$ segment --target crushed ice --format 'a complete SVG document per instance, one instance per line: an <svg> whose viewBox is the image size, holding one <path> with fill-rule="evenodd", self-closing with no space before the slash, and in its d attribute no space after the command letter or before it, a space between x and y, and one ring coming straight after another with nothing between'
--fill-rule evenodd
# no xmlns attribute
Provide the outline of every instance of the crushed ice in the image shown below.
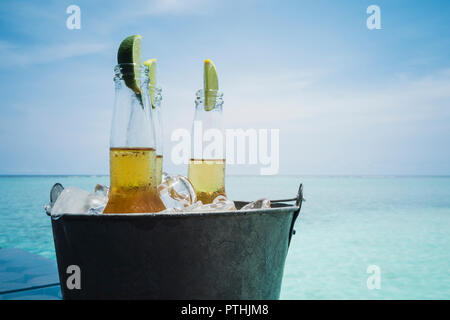
<svg viewBox="0 0 450 320"><path fill-rule="evenodd" d="M188 179L179 175L170 176L166 174L163 180L163 183L158 186L158 192L167 209L160 213L206 212L217 211L233 211L237 210L233 201L221 195L215 198L211 204L204 204L196 198L194 190ZM109 187L97 184L93 193L74 187L68 187L64 189L60 184L55 184L51 191L51 203L45 205L44 210L55 219L63 214L101 214L107 204ZM271 207L270 200L264 198L248 203L239 210L251 210L262 209Z"/></svg>

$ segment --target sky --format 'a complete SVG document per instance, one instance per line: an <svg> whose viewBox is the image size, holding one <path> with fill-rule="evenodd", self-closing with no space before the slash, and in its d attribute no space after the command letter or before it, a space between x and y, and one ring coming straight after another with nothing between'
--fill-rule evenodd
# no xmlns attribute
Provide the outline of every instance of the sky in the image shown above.
<svg viewBox="0 0 450 320"><path fill-rule="evenodd" d="M165 133L165 171L186 174L186 166L170 163L170 151L174 144L169 133L178 128L190 129L194 113L195 92L202 87L203 59L212 59L217 67L221 90L224 94L224 121L227 128L263 128L280 130L279 175L450 175L450 5L450 1L358 0L335 1L177 0L99 1L75 0L42 1L4 0L0 2L0 174L105 174L109 172L108 149L114 97L113 70L119 43L130 34L142 34L143 58L158 58L158 80L163 91L163 122ZM81 30L66 28L67 9L73 3L81 8ZM380 7L381 29L368 30L366 8L374 4ZM261 165L232 165L227 167L228 174L259 174Z"/></svg>

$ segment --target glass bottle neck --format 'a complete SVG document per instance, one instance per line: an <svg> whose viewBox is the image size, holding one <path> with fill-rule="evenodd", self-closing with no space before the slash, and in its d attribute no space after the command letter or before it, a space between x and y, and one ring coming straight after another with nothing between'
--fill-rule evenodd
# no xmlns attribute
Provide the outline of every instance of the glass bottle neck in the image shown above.
<svg viewBox="0 0 450 320"><path fill-rule="evenodd" d="M210 90L206 92L203 90L198 90L196 93L196 98L195 102L196 106L196 110L200 110L201 109L207 112L214 111L222 111L223 101L223 95L224 94L219 91L215 90Z"/></svg>
<svg viewBox="0 0 450 320"><path fill-rule="evenodd" d="M194 122L202 122L203 130L216 129L223 131L222 117L223 93L216 91L211 91L205 95L204 90L198 90L196 94L195 107L195 111Z"/></svg>
<svg viewBox="0 0 450 320"><path fill-rule="evenodd" d="M144 93L143 88L148 87L148 71L131 66L131 63L126 65L118 65L115 69L116 72L114 80L115 84L115 100L110 139L110 148L155 148L155 140L153 128L150 124L151 118L149 107L148 95Z"/></svg>
<svg viewBox="0 0 450 320"><path fill-rule="evenodd" d="M153 109L157 109L161 107L162 95L162 90L160 87L156 86L149 85L148 88L148 94L150 95L151 107Z"/></svg>
<svg viewBox="0 0 450 320"><path fill-rule="evenodd" d="M196 160L215 159L223 160L225 157L225 148L224 146L225 138L222 119L223 94L217 91L208 93L206 99L203 90L198 90L195 102L196 106L194 119L191 134L191 158Z"/></svg>

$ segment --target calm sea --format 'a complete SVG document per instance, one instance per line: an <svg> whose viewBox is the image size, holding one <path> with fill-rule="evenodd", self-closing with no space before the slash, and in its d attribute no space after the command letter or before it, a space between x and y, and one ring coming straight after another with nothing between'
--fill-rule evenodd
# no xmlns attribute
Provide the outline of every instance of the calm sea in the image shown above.
<svg viewBox="0 0 450 320"><path fill-rule="evenodd" d="M450 298L450 177L304 177L298 176L266 177L232 176L227 178L227 194L234 200L251 200L263 197L274 199L295 196L299 183L303 182L306 201L296 225L296 234L293 238L286 263L281 299L413 299ZM43 205L48 201L50 188L55 182L90 190L98 183L108 184L108 176L58 176L10 177L2 176L0 180L0 247L12 247L21 248L55 260L55 255L50 223L50 219L44 214ZM380 269L381 289L369 290L367 286L367 267L374 264Z"/></svg>

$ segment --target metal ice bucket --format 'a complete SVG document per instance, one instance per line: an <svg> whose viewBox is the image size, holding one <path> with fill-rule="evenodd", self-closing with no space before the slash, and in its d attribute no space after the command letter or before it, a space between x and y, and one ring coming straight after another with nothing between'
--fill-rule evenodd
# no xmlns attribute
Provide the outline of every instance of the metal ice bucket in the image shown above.
<svg viewBox="0 0 450 320"><path fill-rule="evenodd" d="M302 184L296 198L272 201L272 208L260 210L156 214L111 214L105 215L65 214L56 219L52 219L52 227L63 299L279 299L285 261L295 222L302 205ZM74 275L72 264L79 267L80 290L67 284ZM238 201L235 207L240 208L247 203ZM295 206L284 203L296 200Z"/></svg>

